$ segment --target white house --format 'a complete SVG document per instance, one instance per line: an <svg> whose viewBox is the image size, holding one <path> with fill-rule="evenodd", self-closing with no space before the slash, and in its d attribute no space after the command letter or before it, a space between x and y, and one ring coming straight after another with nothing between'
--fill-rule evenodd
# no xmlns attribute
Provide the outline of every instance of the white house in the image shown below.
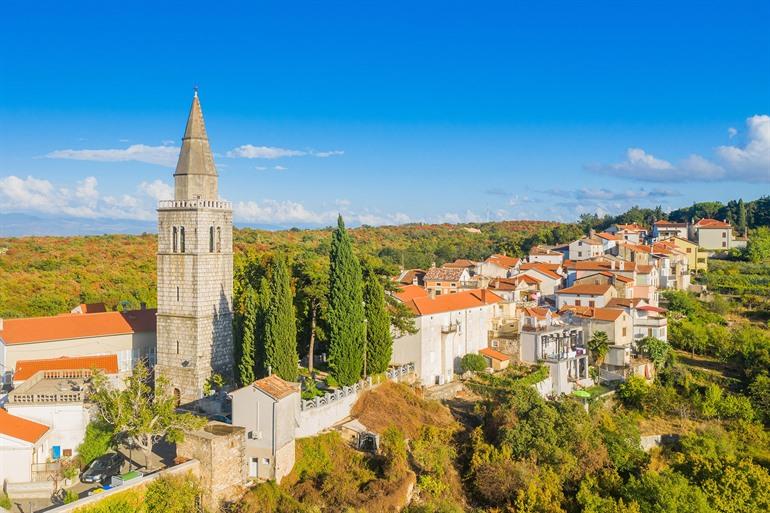
<svg viewBox="0 0 770 513"><path fill-rule="evenodd" d="M690 226L690 238L696 242L699 247L708 250L728 250L734 248L746 247L747 242L745 238L735 238L732 226L725 221L719 221L714 219L704 218Z"/></svg>
<svg viewBox="0 0 770 513"><path fill-rule="evenodd" d="M561 264L564 258L564 253L544 246L535 246L530 249L528 256L528 262L533 263Z"/></svg>
<svg viewBox="0 0 770 513"><path fill-rule="evenodd" d="M117 355L120 372L129 372L140 358L152 365L155 363L156 347L156 309L143 309L132 311L116 312L72 313L46 317L19 318L0 320L0 383L10 383L13 379L13 373L19 360L34 360L44 356L52 358L93 356L110 354Z"/></svg>
<svg viewBox="0 0 770 513"><path fill-rule="evenodd" d="M652 227L651 237L656 241L673 237L680 237L686 239L688 236L689 228L689 224L686 222L683 223L661 220L655 222Z"/></svg>
<svg viewBox="0 0 770 513"><path fill-rule="evenodd" d="M517 273L521 262L520 258L510 257L506 255L493 254L484 261L480 262L476 265L476 273L489 278L507 278Z"/></svg>
<svg viewBox="0 0 770 513"><path fill-rule="evenodd" d="M520 357L523 362L532 363L542 363L548 366L551 387L548 391L549 395L570 394L576 381L588 379L588 354L585 347L582 327L568 322L556 313L542 307L523 308L520 330Z"/></svg>
<svg viewBox="0 0 770 513"><path fill-rule="evenodd" d="M648 235L648 231L646 227L636 224L613 224L605 231L617 236L622 240L637 244L643 244Z"/></svg>
<svg viewBox="0 0 770 513"><path fill-rule="evenodd" d="M585 260L600 256L604 253L604 245L601 239L594 237L584 237L569 244L569 259L574 261Z"/></svg>
<svg viewBox="0 0 770 513"><path fill-rule="evenodd" d="M561 264L531 263L527 263L520 266L520 274L526 275L535 278L540 281L539 288L542 295L547 296L553 295L557 289L561 287L563 278L561 274Z"/></svg>
<svg viewBox="0 0 770 513"><path fill-rule="evenodd" d="M50 456L50 447L48 442L49 430L48 426L10 414L4 409L0 408L0 488L5 482L20 483L25 483L33 481L33 466L45 463Z"/></svg>
<svg viewBox="0 0 770 513"><path fill-rule="evenodd" d="M493 324L493 320L502 317L504 310L504 300L499 296L488 289L475 289L433 297L416 297L405 303L416 315L414 322L417 329L416 333L394 339L391 363L399 365L414 362L417 375L424 385L429 386L451 382L463 356L470 353L477 353L488 346L489 334Z"/></svg>
<svg viewBox="0 0 770 513"><path fill-rule="evenodd" d="M300 395L299 384L287 382L274 374L232 392L232 425L245 428L247 437L246 446L246 456L249 463L248 474L250 478L273 479L278 482L293 469L295 458L295 431L299 417Z"/></svg>

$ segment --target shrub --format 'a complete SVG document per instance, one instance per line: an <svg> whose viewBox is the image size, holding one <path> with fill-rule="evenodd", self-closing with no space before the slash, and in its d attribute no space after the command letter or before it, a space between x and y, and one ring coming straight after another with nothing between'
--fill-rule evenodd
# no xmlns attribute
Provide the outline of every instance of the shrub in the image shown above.
<svg viewBox="0 0 770 513"><path fill-rule="evenodd" d="M487 367L487 362L485 358L480 354L470 353L462 357L461 363L461 367L464 372L480 372L484 371Z"/></svg>
<svg viewBox="0 0 770 513"><path fill-rule="evenodd" d="M63 504L68 504L76 501L79 499L79 495L75 492L69 489L64 491L63 500Z"/></svg>
<svg viewBox="0 0 770 513"><path fill-rule="evenodd" d="M8 495L1 491L0 492L0 508L4 508L9 510L13 507L12 502Z"/></svg>
<svg viewBox="0 0 770 513"><path fill-rule="evenodd" d="M626 382L622 383L618 388L617 395L622 400L625 405L636 408L640 408L650 389L650 387L645 379L639 376L629 376Z"/></svg>
<svg viewBox="0 0 770 513"><path fill-rule="evenodd" d="M83 442L79 445L77 450L81 466L84 467L100 456L108 452L113 447L113 432L110 426L103 422L95 421L88 424Z"/></svg>
<svg viewBox="0 0 770 513"><path fill-rule="evenodd" d="M202 494L198 481L191 475L186 476L162 477L149 484L146 491L144 503L148 513L186 513L197 510L198 497Z"/></svg>

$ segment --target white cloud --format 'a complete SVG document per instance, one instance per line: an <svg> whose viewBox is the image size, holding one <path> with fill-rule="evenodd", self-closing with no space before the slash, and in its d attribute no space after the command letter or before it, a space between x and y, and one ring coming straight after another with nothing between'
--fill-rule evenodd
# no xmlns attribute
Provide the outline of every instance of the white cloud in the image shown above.
<svg viewBox="0 0 770 513"><path fill-rule="evenodd" d="M339 156L344 154L344 151L340 150L333 150L331 151L310 152L313 156L321 158L325 158L333 156Z"/></svg>
<svg viewBox="0 0 770 513"><path fill-rule="evenodd" d="M728 137L731 139L735 137L737 135L738 131L737 129L733 127L729 127L727 131L728 133Z"/></svg>
<svg viewBox="0 0 770 513"><path fill-rule="evenodd" d="M268 199L259 202L251 201L234 203L234 217L241 221L278 225L282 225L294 223L301 224L321 225L331 223L336 219L337 213L332 211L322 212L313 212L300 203L292 201L279 201Z"/></svg>
<svg viewBox="0 0 770 513"><path fill-rule="evenodd" d="M737 181L754 183L770 182L770 115L756 115L746 119L748 141L744 146L720 146L715 149L716 161L694 154L681 161L676 165L666 160L659 159L639 148L631 148L627 150L626 160L615 164L595 165L585 166L589 170L621 178L627 178L643 181L664 182L721 181ZM737 130L729 127L728 134L731 139L737 134Z"/></svg>
<svg viewBox="0 0 770 513"><path fill-rule="evenodd" d="M154 220L157 200L173 198L171 187L159 180L149 183L143 182L138 186L135 194L126 193L115 196L101 194L98 188L98 180L94 177L88 177L76 183L74 189L64 186L56 186L52 182L32 177L22 178L13 175L0 178L0 212L23 212L61 215L85 218L105 218L147 220Z"/></svg>
<svg viewBox="0 0 770 513"><path fill-rule="evenodd" d="M277 147L265 146L258 146L247 144L235 148L227 152L227 156L233 158L264 159L273 159L289 157L314 156L321 158L343 155L345 151L339 150L326 151L304 150L296 150Z"/></svg>
<svg viewBox="0 0 770 513"><path fill-rule="evenodd" d="M174 189L172 186L161 180L156 180L152 182L142 182L139 186L139 190L156 201L169 200L174 198Z"/></svg>
<svg viewBox="0 0 770 513"><path fill-rule="evenodd" d="M279 165L275 165L273 169L277 171L283 171L288 169L289 168Z"/></svg>
<svg viewBox="0 0 770 513"><path fill-rule="evenodd" d="M268 167L264 166L255 166L255 169L258 171L264 171L268 169Z"/></svg>
<svg viewBox="0 0 770 513"><path fill-rule="evenodd" d="M125 149L89 149L77 150L69 149L53 151L46 155L47 158L107 162L134 161L155 164L167 167L175 167L179 153L179 147L169 146L151 146L140 144L134 144Z"/></svg>
<svg viewBox="0 0 770 513"><path fill-rule="evenodd" d="M735 178L751 182L770 182L770 115L755 115L746 120L748 132L748 141L744 148L736 146L720 146L716 151L718 156L731 171L731 175Z"/></svg>
<svg viewBox="0 0 770 513"><path fill-rule="evenodd" d="M679 192L665 189L653 189L649 190L641 189L637 190L633 189L625 190L620 190L604 188L583 188L572 191L566 191L565 193L578 199L615 200L630 200L647 199L651 200L682 195Z"/></svg>

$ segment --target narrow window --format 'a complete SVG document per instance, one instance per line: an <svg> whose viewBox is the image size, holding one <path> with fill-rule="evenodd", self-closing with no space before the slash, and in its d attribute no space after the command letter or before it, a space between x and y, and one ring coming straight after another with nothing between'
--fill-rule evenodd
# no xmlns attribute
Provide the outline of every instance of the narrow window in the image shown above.
<svg viewBox="0 0 770 513"><path fill-rule="evenodd" d="M180 301L180 290L178 286L176 288L176 297L177 301Z"/></svg>
<svg viewBox="0 0 770 513"><path fill-rule="evenodd" d="M181 226L180 231L180 251L181 253L185 253L185 228Z"/></svg>
<svg viewBox="0 0 770 513"><path fill-rule="evenodd" d="M214 228L215 227L211 226L209 232L209 250L210 252L214 252Z"/></svg>
<svg viewBox="0 0 770 513"><path fill-rule="evenodd" d="M575 302L575 306L581 306L581 301L580 299L576 299Z"/></svg>
<svg viewBox="0 0 770 513"><path fill-rule="evenodd" d="M177 251L177 241L178 233L177 228L175 225L172 229L172 249L175 254Z"/></svg>
<svg viewBox="0 0 770 513"><path fill-rule="evenodd" d="M221 237L221 228L219 227L218 226L216 230L217 232L217 252L221 252L221 246L222 242Z"/></svg>
<svg viewBox="0 0 770 513"><path fill-rule="evenodd" d="M180 352L180 350L179 341L176 341L176 354L179 354Z"/></svg>

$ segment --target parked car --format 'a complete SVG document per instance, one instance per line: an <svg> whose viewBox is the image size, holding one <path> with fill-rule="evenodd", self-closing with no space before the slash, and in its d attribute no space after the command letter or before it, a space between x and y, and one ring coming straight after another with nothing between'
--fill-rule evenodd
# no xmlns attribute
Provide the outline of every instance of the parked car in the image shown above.
<svg viewBox="0 0 770 513"><path fill-rule="evenodd" d="M108 482L112 476L119 475L123 461L123 457L119 454L115 453L108 453L93 460L81 475L80 478L83 483L103 483Z"/></svg>
<svg viewBox="0 0 770 513"><path fill-rule="evenodd" d="M232 424L232 420L230 416L226 415L219 414L215 414L208 417L212 420L228 424Z"/></svg>

